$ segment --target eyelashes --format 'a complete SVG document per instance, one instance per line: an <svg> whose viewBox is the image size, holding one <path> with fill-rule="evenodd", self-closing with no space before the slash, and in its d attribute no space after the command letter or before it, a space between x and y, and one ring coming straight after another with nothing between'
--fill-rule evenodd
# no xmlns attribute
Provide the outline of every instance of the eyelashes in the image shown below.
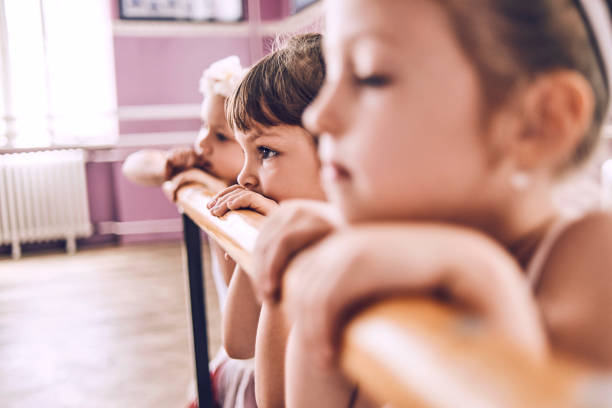
<svg viewBox="0 0 612 408"><path fill-rule="evenodd" d="M265 146L259 146L257 149L262 160L270 159L277 156L279 153L276 151L269 148Z"/></svg>
<svg viewBox="0 0 612 408"><path fill-rule="evenodd" d="M360 77L355 76L354 80L357 85L360 86L376 88L381 88L386 86L390 84L391 80L388 76L384 75L368 75L370 76Z"/></svg>
<svg viewBox="0 0 612 408"><path fill-rule="evenodd" d="M216 140L220 142L224 142L231 141L232 139L224 134L224 133L218 131L213 133L209 127L206 123L202 122L199 133L202 135L202 132L204 132L205 137L215 138Z"/></svg>

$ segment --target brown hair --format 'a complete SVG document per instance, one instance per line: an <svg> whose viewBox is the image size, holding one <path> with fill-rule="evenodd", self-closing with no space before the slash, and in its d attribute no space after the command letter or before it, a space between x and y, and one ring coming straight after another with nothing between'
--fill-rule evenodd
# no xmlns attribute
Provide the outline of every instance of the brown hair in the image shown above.
<svg viewBox="0 0 612 408"><path fill-rule="evenodd" d="M263 58L250 69L226 102L226 116L230 127L244 132L250 130L257 124L265 126L274 126L283 124L302 126L302 115L305 109L316 96L324 81L325 69L321 44L322 38L321 34L311 33L297 35L290 38L285 45Z"/></svg>
<svg viewBox="0 0 612 408"><path fill-rule="evenodd" d="M586 161L598 143L610 96L590 31L587 27L575 0L438 0L448 12L465 53L471 58L483 80L483 90L486 100L493 109L501 106L507 97L518 83L558 69L570 69L581 73L589 82L593 88L596 106L591 126L571 157L563 165L561 170L576 167Z"/></svg>

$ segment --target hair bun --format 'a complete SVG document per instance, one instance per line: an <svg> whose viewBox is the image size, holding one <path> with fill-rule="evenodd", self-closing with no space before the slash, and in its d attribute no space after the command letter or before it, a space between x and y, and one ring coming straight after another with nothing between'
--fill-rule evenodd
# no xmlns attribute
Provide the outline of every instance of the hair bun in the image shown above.
<svg viewBox="0 0 612 408"><path fill-rule="evenodd" d="M246 71L241 65L239 57L234 55L217 61L212 64L204 71L200 81L200 91L205 95L220 95L226 98L230 96L234 89L240 81Z"/></svg>

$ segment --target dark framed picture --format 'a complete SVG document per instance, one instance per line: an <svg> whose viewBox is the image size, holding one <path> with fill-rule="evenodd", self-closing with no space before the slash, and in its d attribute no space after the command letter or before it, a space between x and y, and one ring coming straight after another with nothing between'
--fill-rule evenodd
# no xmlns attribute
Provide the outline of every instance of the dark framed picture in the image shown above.
<svg viewBox="0 0 612 408"><path fill-rule="evenodd" d="M292 0L292 11L294 14L311 5L315 3L319 2L319 0Z"/></svg>
<svg viewBox="0 0 612 408"><path fill-rule="evenodd" d="M234 22L240 21L244 19L244 9L243 0L119 0L120 18L130 20L166 20L199 21Z"/></svg>

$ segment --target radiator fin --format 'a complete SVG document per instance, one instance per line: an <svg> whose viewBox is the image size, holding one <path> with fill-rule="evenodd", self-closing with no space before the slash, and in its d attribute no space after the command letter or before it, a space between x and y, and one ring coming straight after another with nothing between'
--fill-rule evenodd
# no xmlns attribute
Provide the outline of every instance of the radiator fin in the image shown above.
<svg viewBox="0 0 612 408"><path fill-rule="evenodd" d="M20 257L20 244L58 240L66 240L69 251L75 250L75 238L91 236L92 228L90 221L85 170L85 152L79 149L65 150L0 155L0 244L13 246L13 257Z"/></svg>

